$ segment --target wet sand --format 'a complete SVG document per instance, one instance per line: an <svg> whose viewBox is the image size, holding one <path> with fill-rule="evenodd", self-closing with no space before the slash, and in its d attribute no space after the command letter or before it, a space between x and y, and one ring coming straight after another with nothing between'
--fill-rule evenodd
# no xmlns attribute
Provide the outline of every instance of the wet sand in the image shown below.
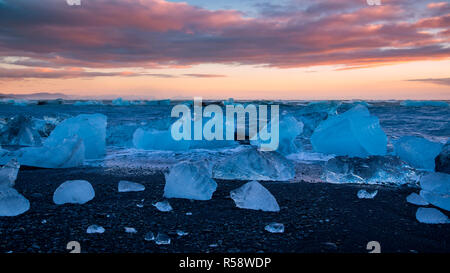
<svg viewBox="0 0 450 273"><path fill-rule="evenodd" d="M406 202L406 196L417 189L406 187L344 185L321 183L289 183L261 182L276 198L281 208L279 213L238 209L229 197L229 192L246 182L240 181L218 181L218 187L211 201L193 201L181 199L169 199L174 211L161 213L151 203L163 200L164 176L162 172L150 172L143 169L119 169L84 168L67 170L21 170L16 181L16 189L30 201L31 209L18 217L0 217L0 253L19 252L67 253L66 245L70 241L79 241L82 252L101 253L193 252L197 253L218 252L222 253L249 252L315 253L324 252L367 253L366 246L369 241L378 241L381 245L381 252L406 253L450 252L450 225L432 225L419 223L415 218L416 206ZM94 187L96 194L94 199L83 205L55 205L52 200L53 192L64 180L87 179ZM145 184L146 190L142 192L117 193L118 180L128 180ZM144 235L149 231L167 233L171 238L171 245L157 245L152 241L144 241ZM356 192L361 189L378 189L378 194L373 200L357 199ZM273 234L263 229L271 221L285 224L285 233ZM106 231L102 234L86 234L86 228L93 224L102 225ZM138 231L134 234L126 233L124 227L133 227ZM179 237L175 230L189 232L187 236ZM138 206L144 198L142 209Z"/></svg>

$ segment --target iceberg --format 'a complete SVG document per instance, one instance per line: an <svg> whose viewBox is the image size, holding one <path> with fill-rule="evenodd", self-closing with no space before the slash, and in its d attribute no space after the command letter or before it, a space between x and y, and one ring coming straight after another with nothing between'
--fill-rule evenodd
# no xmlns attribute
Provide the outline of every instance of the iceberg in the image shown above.
<svg viewBox="0 0 450 273"><path fill-rule="evenodd" d="M281 223L277 223L273 222L265 226L265 230L271 233L283 233L284 231L284 225Z"/></svg>
<svg viewBox="0 0 450 273"><path fill-rule="evenodd" d="M448 107L449 105L447 102L443 101L419 101L408 100L401 102L400 105L410 107L420 107L424 106L441 107Z"/></svg>
<svg viewBox="0 0 450 273"><path fill-rule="evenodd" d="M269 152L259 151L255 148L249 148L230 155L213 166L213 178L228 180L248 180L271 181L288 181L294 178L295 174L295 170L293 164L283 156L276 152Z"/></svg>
<svg viewBox="0 0 450 273"><path fill-rule="evenodd" d="M440 153L435 159L435 171L438 172L446 173L450 174L450 142L446 142L448 143L443 147Z"/></svg>
<svg viewBox="0 0 450 273"><path fill-rule="evenodd" d="M154 150L177 151L183 151L188 150L190 145L189 141L183 140L179 141L173 140L170 130L166 130L162 131L153 129L145 130L141 128L138 128L133 135L133 143L135 148L146 150Z"/></svg>
<svg viewBox="0 0 450 273"><path fill-rule="evenodd" d="M411 193L411 194L407 196L407 202L415 205L424 206L429 205L429 203L422 197L416 193Z"/></svg>
<svg viewBox="0 0 450 273"><path fill-rule="evenodd" d="M105 145L107 118L104 114L80 114L78 116L66 119L56 126L56 127L51 133L49 137L45 141L43 145L49 147L58 145L68 138L70 139L77 136L83 140L85 148L85 159L97 159L103 157L105 153Z"/></svg>
<svg viewBox="0 0 450 273"><path fill-rule="evenodd" d="M400 158L414 167L422 169L431 170L435 170L435 159L439 154L442 148L442 144L433 142L421 137L410 136L406 136L394 141L394 148L395 154L399 156Z"/></svg>
<svg viewBox="0 0 450 273"><path fill-rule="evenodd" d="M89 234L93 234L95 233L99 234L104 233L105 229L103 227L96 225L92 225L88 227L86 232Z"/></svg>
<svg viewBox="0 0 450 273"><path fill-rule="evenodd" d="M118 192L130 192L143 191L145 190L145 186L139 183L132 182L128 181L122 180L118 182Z"/></svg>
<svg viewBox="0 0 450 273"><path fill-rule="evenodd" d="M328 154L332 154L344 156L359 157L366 157L372 155L385 155L387 148L387 137L380 125L377 117L370 115L369 110L364 105L357 105L351 109L337 116L332 116L321 122L314 132L311 137L311 141L314 151Z"/></svg>
<svg viewBox="0 0 450 273"><path fill-rule="evenodd" d="M164 189L164 197L169 198L182 198L196 200L210 200L217 187L217 183L211 178L211 171L205 166L200 164L184 163L184 162L176 165L170 169L170 173L165 175L165 179L166 181Z"/></svg>
<svg viewBox="0 0 450 273"><path fill-rule="evenodd" d="M89 100L87 101L77 101L72 105L77 106L81 106L98 105L104 105L102 101L94 100Z"/></svg>
<svg viewBox="0 0 450 273"><path fill-rule="evenodd" d="M70 180L72 181L67 181L61 184L55 191L53 196L53 200L55 204L59 205L68 203L73 204L83 204L91 200L95 197L95 192L92 186L88 181L82 180Z"/></svg>
<svg viewBox="0 0 450 273"><path fill-rule="evenodd" d="M236 189L230 192L230 196L234 201L237 207L247 209L267 211L274 212L278 212L280 209L278 204L275 198L266 188L256 181L251 181Z"/></svg>
<svg viewBox="0 0 450 273"><path fill-rule="evenodd" d="M359 190L357 194L357 197L360 199L372 199L377 195L378 191L379 190L372 191L374 192L369 192L365 190Z"/></svg>
<svg viewBox="0 0 450 273"><path fill-rule="evenodd" d="M119 97L120 98L117 98L112 101L112 105L117 106L129 106L131 104L130 101L126 100L123 99Z"/></svg>
<svg viewBox="0 0 450 273"><path fill-rule="evenodd" d="M325 182L334 183L356 183L379 184L393 184L397 185L408 184L413 184L419 181L420 174L415 169L402 161L398 157L392 156L371 156L367 158L353 158L338 156L327 161L324 167L322 178Z"/></svg>
<svg viewBox="0 0 450 273"><path fill-rule="evenodd" d="M420 185L422 189L419 195L424 198L428 202L437 207L450 211L450 174L442 173L430 173L423 176L420 181Z"/></svg>
<svg viewBox="0 0 450 273"><path fill-rule="evenodd" d="M7 186L2 185L0 188L0 216L16 216L21 214L29 210L30 204L28 200L24 196L17 192L14 188Z"/></svg>
<svg viewBox="0 0 450 273"><path fill-rule="evenodd" d="M302 122L297 120L292 116L288 115L281 118L279 122L279 141L277 149L274 149L277 147L273 147L272 150L276 150L278 152L283 155L288 155L294 153L299 152L300 148L295 142L296 137L300 135L303 131L304 126ZM269 145L270 141L264 141L257 139L259 140L252 140L249 142L253 145L260 147L261 143ZM272 128L272 126L269 122L268 128Z"/></svg>
<svg viewBox="0 0 450 273"><path fill-rule="evenodd" d="M417 212L416 213L416 218L419 222L429 224L446 224L450 223L448 217L437 209L433 208L418 208Z"/></svg>
<svg viewBox="0 0 450 273"><path fill-rule="evenodd" d="M15 185L15 181L17 177L20 166L18 162L15 158L13 158L5 165L0 169L0 187L5 186L9 187L13 187Z"/></svg>
<svg viewBox="0 0 450 273"><path fill-rule="evenodd" d="M168 212L173 210L170 204L167 200L163 200L165 201L158 202L152 205L155 207L160 211L163 212Z"/></svg>

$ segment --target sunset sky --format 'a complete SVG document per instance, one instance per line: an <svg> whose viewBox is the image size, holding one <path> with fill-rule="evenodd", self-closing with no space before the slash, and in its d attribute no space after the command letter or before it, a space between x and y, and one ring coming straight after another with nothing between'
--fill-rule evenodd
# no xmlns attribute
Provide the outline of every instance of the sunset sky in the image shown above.
<svg viewBox="0 0 450 273"><path fill-rule="evenodd" d="M188 0L184 1L144 0L81 0L81 6L69 6L65 0L0 0L0 93L18 93L55 92L84 97L111 98L121 96L127 98L191 98L198 95L205 98L270 99L450 99L450 1L381 0L382 6L369 6L365 0Z"/></svg>

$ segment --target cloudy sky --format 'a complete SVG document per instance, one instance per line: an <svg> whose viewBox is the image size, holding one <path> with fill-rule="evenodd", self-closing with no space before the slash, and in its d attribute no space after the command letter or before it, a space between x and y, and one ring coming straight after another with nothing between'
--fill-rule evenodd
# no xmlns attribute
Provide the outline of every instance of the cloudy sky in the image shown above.
<svg viewBox="0 0 450 273"><path fill-rule="evenodd" d="M168 98L200 96L207 98L314 99L345 99L352 98L375 99L450 99L450 1L381 0L382 6L369 6L366 0L174 0L81 0L81 6L70 6L63 0L0 0L0 93L58 92L82 96L108 96Z"/></svg>

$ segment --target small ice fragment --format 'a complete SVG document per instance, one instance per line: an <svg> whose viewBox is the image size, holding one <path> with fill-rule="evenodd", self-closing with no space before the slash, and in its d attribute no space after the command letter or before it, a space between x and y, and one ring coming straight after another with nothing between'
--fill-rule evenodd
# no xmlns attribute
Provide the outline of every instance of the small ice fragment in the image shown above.
<svg viewBox="0 0 450 273"><path fill-rule="evenodd" d="M266 188L256 181L252 181L245 184L239 188L232 191L230 193L231 198L233 199L237 207L247 209L259 210L277 212L280 210L279 206L275 198Z"/></svg>
<svg viewBox="0 0 450 273"><path fill-rule="evenodd" d="M177 230L176 232L179 237L180 235L180 237L188 235L190 233L181 230Z"/></svg>
<svg viewBox="0 0 450 273"><path fill-rule="evenodd" d="M44 218L41 222L42 224L46 224L47 222Z"/></svg>
<svg viewBox="0 0 450 273"><path fill-rule="evenodd" d="M445 210L450 211L450 174L442 173L430 173L425 175L421 178L420 183L422 189L420 195L428 202L433 205Z"/></svg>
<svg viewBox="0 0 450 273"><path fill-rule="evenodd" d="M140 208L143 208L145 206L143 204L139 203L137 203L136 206Z"/></svg>
<svg viewBox="0 0 450 273"><path fill-rule="evenodd" d="M265 230L272 233L283 233L284 231L284 225L281 223L277 223L273 222L265 226Z"/></svg>
<svg viewBox="0 0 450 273"><path fill-rule="evenodd" d="M144 240L147 241L151 241L155 240L155 237L153 232L150 231L146 233L144 237Z"/></svg>
<svg viewBox="0 0 450 273"><path fill-rule="evenodd" d="M125 232L128 233L137 233L136 229L132 227L125 227Z"/></svg>
<svg viewBox="0 0 450 273"><path fill-rule="evenodd" d="M130 192L143 191L145 190L145 186L139 183L132 182L128 181L122 180L118 182L118 192Z"/></svg>
<svg viewBox="0 0 450 273"><path fill-rule="evenodd" d="M18 162L15 158L12 158L9 162L0 169L0 186L5 185L9 187L14 187L15 183L20 166Z"/></svg>
<svg viewBox="0 0 450 273"><path fill-rule="evenodd" d="M377 195L378 191L379 190L372 191L374 192L369 192L363 189L358 191L357 195L359 199L372 199Z"/></svg>
<svg viewBox="0 0 450 273"><path fill-rule="evenodd" d="M163 233L158 233L157 238L156 236L155 243L158 245L166 245L170 244L171 240L169 236Z"/></svg>
<svg viewBox="0 0 450 273"><path fill-rule="evenodd" d="M0 186L0 216L16 216L21 214L29 210L30 204L28 200L24 196L17 192L14 188L2 186Z"/></svg>
<svg viewBox="0 0 450 273"><path fill-rule="evenodd" d="M450 222L447 216L437 209L433 208L421 208L423 207L419 208L418 209L416 213L416 218L419 222L429 224L445 224L450 223Z"/></svg>
<svg viewBox="0 0 450 273"><path fill-rule="evenodd" d="M191 216L192 214L192 212L186 212L186 215Z"/></svg>
<svg viewBox="0 0 450 273"><path fill-rule="evenodd" d="M86 233L87 232L89 234L100 233L98 234L104 233L105 229L103 227L96 225L90 225L87 229Z"/></svg>
<svg viewBox="0 0 450 273"><path fill-rule="evenodd" d="M395 154L399 156L403 160L408 163L412 166L416 168L424 169L434 171L435 167L435 159L441 151L443 145L439 143L433 142L421 137L411 136L405 136L393 142Z"/></svg>
<svg viewBox="0 0 450 273"><path fill-rule="evenodd" d="M411 193L406 199L408 203L410 203L416 205L423 205L425 206L429 204L424 198L416 193Z"/></svg>
<svg viewBox="0 0 450 273"><path fill-rule="evenodd" d="M152 205L154 206L160 211L164 212L168 212L172 210L172 208L170 204L167 200L163 200L165 201L158 202Z"/></svg>
<svg viewBox="0 0 450 273"><path fill-rule="evenodd" d="M210 244L209 247L214 248L218 247L218 244Z"/></svg>
<svg viewBox="0 0 450 273"><path fill-rule="evenodd" d="M72 181L67 181L61 184L55 191L53 196L53 200L55 204L59 205L67 203L78 204L83 204L91 200L95 197L95 192L92 186L88 181L82 180L70 180Z"/></svg>

